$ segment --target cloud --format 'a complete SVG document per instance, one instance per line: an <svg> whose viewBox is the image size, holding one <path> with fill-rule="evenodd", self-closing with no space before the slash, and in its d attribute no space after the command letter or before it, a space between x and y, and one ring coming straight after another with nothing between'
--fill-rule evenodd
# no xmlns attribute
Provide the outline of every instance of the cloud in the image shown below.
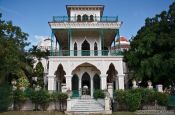
<svg viewBox="0 0 175 115"><path fill-rule="evenodd" d="M37 42L40 42L44 40L49 38L49 36L36 35L34 35L34 39L35 38Z"/></svg>

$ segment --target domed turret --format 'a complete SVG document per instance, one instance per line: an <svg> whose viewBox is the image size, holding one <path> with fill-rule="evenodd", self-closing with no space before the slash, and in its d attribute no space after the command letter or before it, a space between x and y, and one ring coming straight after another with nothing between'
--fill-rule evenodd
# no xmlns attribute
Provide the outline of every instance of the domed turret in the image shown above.
<svg viewBox="0 0 175 115"><path fill-rule="evenodd" d="M126 38L122 36L121 36L119 40L119 37L116 41L116 49L119 49L119 44L120 44L120 48L123 52L123 50L128 50L130 47L130 43L127 38ZM119 42L120 39L120 43Z"/></svg>

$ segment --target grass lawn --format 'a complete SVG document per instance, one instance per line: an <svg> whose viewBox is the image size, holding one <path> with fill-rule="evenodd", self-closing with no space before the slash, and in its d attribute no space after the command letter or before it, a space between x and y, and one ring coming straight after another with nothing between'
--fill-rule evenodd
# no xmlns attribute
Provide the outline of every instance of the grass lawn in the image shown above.
<svg viewBox="0 0 175 115"><path fill-rule="evenodd" d="M6 112L0 113L0 115L66 115L64 113L52 111L48 112L50 111L43 111L45 112L41 111L8 111L10 112ZM115 112L111 115L138 115L132 112ZM98 115L97 113L96 115ZM101 115L100 113L99 115Z"/></svg>
<svg viewBox="0 0 175 115"><path fill-rule="evenodd" d="M8 111L10 112L6 112L0 113L0 115L66 115L64 113L52 111Z"/></svg>

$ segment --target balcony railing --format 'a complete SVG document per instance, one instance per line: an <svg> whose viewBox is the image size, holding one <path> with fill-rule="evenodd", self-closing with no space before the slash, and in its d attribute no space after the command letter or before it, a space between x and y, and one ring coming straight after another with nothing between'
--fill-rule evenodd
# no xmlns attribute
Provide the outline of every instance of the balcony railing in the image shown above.
<svg viewBox="0 0 175 115"><path fill-rule="evenodd" d="M51 52L50 51L50 55L53 56L118 56L122 55L122 52L121 51L113 50L60 50Z"/></svg>
<svg viewBox="0 0 175 115"><path fill-rule="evenodd" d="M79 19L75 16L67 17L69 16L53 16L53 22L118 22L118 16L100 16L102 17L95 16L92 18L86 17L88 18L83 19Z"/></svg>

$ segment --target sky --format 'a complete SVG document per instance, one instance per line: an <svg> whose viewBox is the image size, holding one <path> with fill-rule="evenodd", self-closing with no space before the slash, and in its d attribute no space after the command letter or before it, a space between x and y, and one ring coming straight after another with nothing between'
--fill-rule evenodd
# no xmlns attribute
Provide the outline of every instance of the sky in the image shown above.
<svg viewBox="0 0 175 115"><path fill-rule="evenodd" d="M52 17L55 16L66 16L67 14L66 9L66 5L105 5L103 16L118 16L119 20L123 22L123 24L120 30L120 36L124 36L128 39L132 38L131 37L136 35L138 30L143 26L146 18L149 17L153 17L157 14L159 14L163 11L168 9L170 4L172 4L175 0L0 0L0 13L2 13L2 19L8 21L12 21L14 25L20 26L23 32L25 32L29 34L28 40L31 44L29 47L36 44L43 39L51 36L51 30L48 24L49 21L52 21Z"/></svg>

